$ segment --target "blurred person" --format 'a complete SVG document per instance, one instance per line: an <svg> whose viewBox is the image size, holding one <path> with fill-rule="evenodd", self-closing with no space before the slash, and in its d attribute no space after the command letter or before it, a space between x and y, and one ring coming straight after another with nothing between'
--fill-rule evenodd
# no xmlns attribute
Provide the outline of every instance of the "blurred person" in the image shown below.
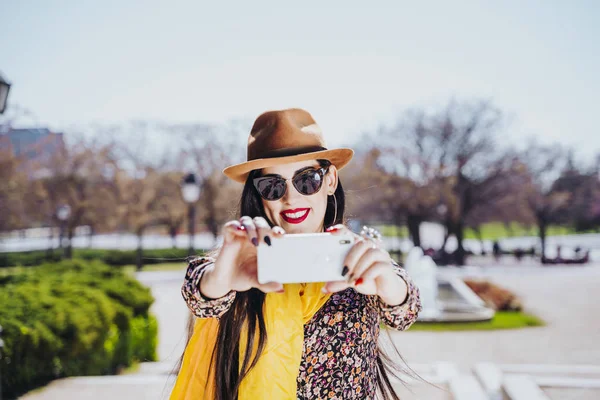
<svg viewBox="0 0 600 400"><path fill-rule="evenodd" d="M377 346L381 322L395 330L407 330L417 318L421 306L418 289L404 270L393 262L388 252L380 248L368 231L361 236L357 235L342 272L348 280L339 282L286 284L272 283L261 285L257 279L257 246L271 246L271 238L288 233L349 233L344 221L345 194L337 173L353 158L352 149L327 149L319 127L308 112L299 109L265 112L256 120L250 133L247 150L247 162L226 168L224 172L227 177L244 184L239 211L240 219L227 222L223 227L223 245L213 256L196 258L190 262L182 289L183 297L195 318L191 319L188 341L171 399L315 399L319 398L372 399L378 393L386 399L398 399L387 374L401 374L401 368Z"/></svg>
<svg viewBox="0 0 600 400"><path fill-rule="evenodd" d="M496 239L493 243L493 254L496 261L498 262L502 253L499 242Z"/></svg>
<svg viewBox="0 0 600 400"><path fill-rule="evenodd" d="M519 247L520 248L516 248L513 253L516 260L520 262L522 259L525 253L523 249Z"/></svg>

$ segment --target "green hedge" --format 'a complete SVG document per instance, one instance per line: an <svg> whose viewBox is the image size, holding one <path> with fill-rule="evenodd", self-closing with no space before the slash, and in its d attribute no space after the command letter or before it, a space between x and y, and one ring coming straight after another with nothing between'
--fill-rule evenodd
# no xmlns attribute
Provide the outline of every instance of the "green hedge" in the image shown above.
<svg viewBox="0 0 600 400"><path fill-rule="evenodd" d="M100 260L109 265L119 266L136 264L137 256L136 250L114 250L92 249L73 249L73 257L85 260ZM52 251L39 251L0 253L0 268L4 267L23 266L32 266L39 265L45 262L57 262L61 260L62 254L57 250ZM183 260L188 254L188 249L157 249L153 250L144 250L142 255L144 265L157 264L167 262L174 258ZM203 253L198 250L197 254Z"/></svg>
<svg viewBox="0 0 600 400"><path fill-rule="evenodd" d="M3 395L10 398L59 377L78 375L97 375L113 373L135 361L156 360L157 333L158 329L155 317L149 314L149 309L154 300L149 290L134 279L127 276L120 270L97 261L74 260L42 265L34 269L20 269L15 272L0 276L0 324L3 328L2 337L5 343L0 368Z"/></svg>

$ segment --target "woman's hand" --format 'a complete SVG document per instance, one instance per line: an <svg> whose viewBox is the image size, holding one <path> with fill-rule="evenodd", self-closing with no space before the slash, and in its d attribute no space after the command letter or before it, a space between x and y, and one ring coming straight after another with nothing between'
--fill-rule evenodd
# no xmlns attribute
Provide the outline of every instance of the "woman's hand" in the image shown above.
<svg viewBox="0 0 600 400"><path fill-rule="evenodd" d="M261 217L252 218L245 216L237 220L233 220L226 223L222 230L223 244L212 268L207 269L200 283L200 293L209 298L220 298L232 290L239 291L246 291L252 288L257 288L264 292L278 292L283 291L283 284L277 283L258 284L257 275L257 247L260 243L271 245L271 237L278 237L286 233L279 227L271 228L265 219Z"/></svg>
<svg viewBox="0 0 600 400"><path fill-rule="evenodd" d="M387 305L397 305L402 303L407 296L408 288L404 280L397 275L393 269L392 260L388 252L376 246L375 242L364 238L351 232L348 228L341 224L330 228L326 231L335 235L340 234L352 234L355 238L355 242L345 259L343 275L348 279L346 281L330 282L325 285L324 289L328 292L337 292L352 287L358 292L367 295L378 295Z"/></svg>

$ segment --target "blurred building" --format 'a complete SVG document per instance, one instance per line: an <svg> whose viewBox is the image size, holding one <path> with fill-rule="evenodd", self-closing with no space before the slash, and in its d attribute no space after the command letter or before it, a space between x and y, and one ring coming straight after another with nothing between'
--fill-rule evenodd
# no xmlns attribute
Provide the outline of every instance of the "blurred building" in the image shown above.
<svg viewBox="0 0 600 400"><path fill-rule="evenodd" d="M9 128L7 132L0 134L0 148L5 149L9 149L16 157L26 159L31 161L46 158L50 155L53 155L64 149L63 133L55 133L46 128L21 129Z"/></svg>
<svg viewBox="0 0 600 400"><path fill-rule="evenodd" d="M55 133L46 128L9 128L0 133L0 152L8 151L9 153L23 161L20 168L26 169L31 176L39 175L43 171L50 160L65 149L63 133Z"/></svg>

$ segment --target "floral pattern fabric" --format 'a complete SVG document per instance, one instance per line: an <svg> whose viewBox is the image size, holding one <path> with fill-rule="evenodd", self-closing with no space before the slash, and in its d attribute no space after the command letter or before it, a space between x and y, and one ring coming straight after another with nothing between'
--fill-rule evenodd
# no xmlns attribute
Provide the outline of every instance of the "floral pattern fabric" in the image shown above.
<svg viewBox="0 0 600 400"><path fill-rule="evenodd" d="M303 355L297 379L297 398L302 400L325 399L374 399L377 387L377 344L381 322L391 329L402 331L408 329L416 320L421 308L419 290L403 268L394 263L395 272L408 284L408 295L402 304L395 306L386 305L378 296L369 296L361 294L350 288L332 295L325 304L304 327L304 338ZM229 310L235 299L234 291L218 299L208 299L202 296L199 289L199 283L206 268L212 264L213 260L209 258L197 258L189 263L182 289L183 298L194 315L200 318L219 318Z"/></svg>

